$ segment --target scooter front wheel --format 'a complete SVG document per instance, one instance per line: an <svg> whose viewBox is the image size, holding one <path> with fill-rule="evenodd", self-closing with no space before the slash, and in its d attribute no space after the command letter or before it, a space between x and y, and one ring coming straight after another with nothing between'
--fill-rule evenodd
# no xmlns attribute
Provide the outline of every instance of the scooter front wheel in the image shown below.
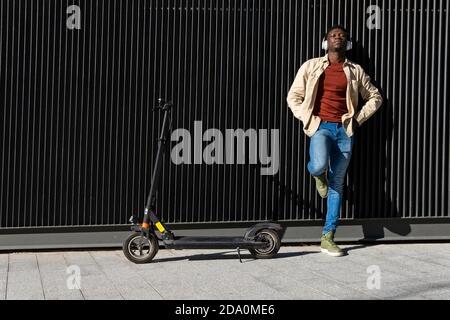
<svg viewBox="0 0 450 320"><path fill-rule="evenodd" d="M278 233L273 230L269 229L263 229L256 234L255 241L262 241L267 243L267 246L263 248L253 249L248 249L253 257L259 259L268 259L274 257L278 252L281 246L281 241L278 235Z"/></svg>
<svg viewBox="0 0 450 320"><path fill-rule="evenodd" d="M134 263L138 264L149 263L154 257L158 251L159 247L157 237L152 233L148 233L148 238L140 232L132 232L126 239L123 244L123 252L127 259Z"/></svg>

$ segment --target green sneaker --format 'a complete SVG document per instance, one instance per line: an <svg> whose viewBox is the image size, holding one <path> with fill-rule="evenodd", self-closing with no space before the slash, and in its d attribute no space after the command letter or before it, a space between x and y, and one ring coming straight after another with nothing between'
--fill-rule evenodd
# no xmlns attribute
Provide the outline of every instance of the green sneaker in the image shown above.
<svg viewBox="0 0 450 320"><path fill-rule="evenodd" d="M325 173L319 176L313 176L316 182L316 188L319 194L322 198L326 198L327 197L328 189L327 180L325 176Z"/></svg>
<svg viewBox="0 0 450 320"><path fill-rule="evenodd" d="M344 254L342 250L335 244L334 239L334 235L333 231L331 231L326 234L322 235L321 242L321 252L323 252L336 257L341 256Z"/></svg>

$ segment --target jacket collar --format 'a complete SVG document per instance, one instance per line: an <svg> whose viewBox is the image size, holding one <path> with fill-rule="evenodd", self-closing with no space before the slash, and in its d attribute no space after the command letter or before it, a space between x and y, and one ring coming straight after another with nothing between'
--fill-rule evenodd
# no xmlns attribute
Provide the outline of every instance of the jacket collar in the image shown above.
<svg viewBox="0 0 450 320"><path fill-rule="evenodd" d="M328 53L324 55L321 59L322 62L325 63L329 64ZM346 57L344 62L343 65L344 66L352 66L352 64L350 60L349 61L347 57Z"/></svg>

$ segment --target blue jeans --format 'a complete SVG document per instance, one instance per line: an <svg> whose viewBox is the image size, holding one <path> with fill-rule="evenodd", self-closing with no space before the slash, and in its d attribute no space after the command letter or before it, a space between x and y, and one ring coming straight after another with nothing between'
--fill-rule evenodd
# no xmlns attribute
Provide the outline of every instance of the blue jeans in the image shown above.
<svg viewBox="0 0 450 320"><path fill-rule="evenodd" d="M326 221L322 233L325 234L331 231L335 232L337 228L342 201L343 187L347 169L350 162L354 139L354 134L351 138L346 134L345 130L341 123L322 122L315 134L311 137L310 144L310 159L307 168L311 175L315 176L319 176L327 170L328 189L327 202L327 210Z"/></svg>

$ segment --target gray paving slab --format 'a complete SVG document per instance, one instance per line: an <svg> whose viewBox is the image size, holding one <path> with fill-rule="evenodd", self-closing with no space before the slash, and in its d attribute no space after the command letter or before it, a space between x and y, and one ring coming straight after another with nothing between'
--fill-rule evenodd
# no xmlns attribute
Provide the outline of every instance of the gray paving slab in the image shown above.
<svg viewBox="0 0 450 320"><path fill-rule="evenodd" d="M450 282L448 278L445 280L441 281L434 279L427 282L422 279L419 281L411 281L408 283L399 283L398 286L409 292L420 295L429 295L433 292L446 292L450 291Z"/></svg>
<svg viewBox="0 0 450 320"><path fill-rule="evenodd" d="M426 292L421 295L424 299L437 300L450 300L450 290L431 290L427 292Z"/></svg>
<svg viewBox="0 0 450 320"><path fill-rule="evenodd" d="M318 277L314 278L303 280L303 284L313 288L318 291L323 292L334 297L336 299L340 299L353 300L357 299L362 300L378 299L378 297L367 292L364 292L351 287L351 286L341 283L325 277Z"/></svg>
<svg viewBox="0 0 450 320"><path fill-rule="evenodd" d="M349 254L338 259L321 253L318 245L296 246L283 246L276 258L267 260L255 260L246 251L242 251L243 264L239 262L236 250L175 250L161 249L151 264L137 265L129 262L120 250L16 253L0 254L0 299L146 299L150 300L167 299L213 299L222 300L233 299L240 300L315 299L320 300L343 299L450 299L450 244L381 244L365 246L359 244L342 246ZM379 288L370 287L368 267L379 267ZM80 272L80 288L70 286L71 274L67 269L76 267Z"/></svg>
<svg viewBox="0 0 450 320"><path fill-rule="evenodd" d="M318 299L332 299L333 297L307 287L301 285L301 282L296 282L291 278L284 276L278 271L266 266L275 260L253 260L248 254L244 254L244 263L240 264L237 255L235 251L226 251L222 254L217 253L217 251L211 250L207 253L203 250L185 250L185 255L197 257L189 260L189 264L193 261L202 263L207 268L205 272L201 272L197 275L201 279L208 270L216 270L215 277L220 280L218 285L214 287L208 293L218 295L219 293L219 298L223 296L221 292L226 291L231 293L230 299L299 299L308 296ZM282 258L278 258L277 261L279 269L284 269L280 262ZM183 251L178 251L181 257ZM236 293L230 292L230 288Z"/></svg>
<svg viewBox="0 0 450 320"><path fill-rule="evenodd" d="M84 298L88 300L109 299L125 299L123 297L113 283L101 269L100 267L93 258L90 252L68 252L63 254L66 261L67 265L77 267L79 268L81 277L80 280L80 291Z"/></svg>
<svg viewBox="0 0 450 320"><path fill-rule="evenodd" d="M9 255L9 267L7 283L6 299L11 300L38 300L45 299L44 291L42 286L41 277L38 266L36 254L32 253L20 253L20 254Z"/></svg>
<svg viewBox="0 0 450 320"><path fill-rule="evenodd" d="M166 250L166 256L160 256L155 263L149 264L152 267L148 270L142 269L138 271L141 277L145 279L166 299L210 299L213 292L209 291L210 282L207 286L205 281L203 281L201 272L199 269L200 261L192 260L186 260L183 255L178 255L171 250ZM215 272L214 268L210 268L208 272ZM214 282L218 285L218 282Z"/></svg>
<svg viewBox="0 0 450 320"><path fill-rule="evenodd" d="M225 259L229 260L224 255L220 255L223 260L219 267L214 255L209 251L183 250L182 251L170 250L172 258L179 258L178 263L180 266L180 274L190 278L189 285L195 293L192 297L187 296L182 298L207 299L232 299L241 295L241 287L233 279L229 277L226 270L224 269L223 264L226 263ZM159 263L166 264L171 264L170 260ZM209 258L213 260L208 262ZM185 257L192 257L187 259Z"/></svg>
<svg viewBox="0 0 450 320"><path fill-rule="evenodd" d="M72 274L69 269L63 254L56 253L42 253L37 255L38 264L42 282L45 298L49 300L83 300L84 298L80 290L71 287L68 283Z"/></svg>
<svg viewBox="0 0 450 320"><path fill-rule="evenodd" d="M9 255L0 255L0 300L2 300L6 299L7 281L8 273Z"/></svg>
<svg viewBox="0 0 450 320"><path fill-rule="evenodd" d="M366 284L367 275L355 271L353 265L350 273L346 266L340 266L338 261L334 258L329 260L328 263L320 263L314 262L313 258L309 259L298 259L298 261L287 261L291 266L288 265L281 269L281 272L285 278L292 279L296 279L297 278L302 285L306 285L315 290L331 296L335 298L341 298L356 299L357 296L361 299L377 298L374 296L364 294L356 289L352 288L347 284L357 282ZM345 264L346 257L342 257L339 261ZM293 270L297 271L302 270L299 277Z"/></svg>
<svg viewBox="0 0 450 320"><path fill-rule="evenodd" d="M287 294L293 299L333 299L337 298L330 293L310 285L305 281L317 278L318 274L312 271L308 263L309 259L303 259L303 255L307 254L303 252L294 254L284 255L281 253L277 258L270 260L253 260L252 264L241 267L259 281L267 283L278 290ZM309 252L313 254L318 252Z"/></svg>
<svg viewBox="0 0 450 320"><path fill-rule="evenodd" d="M7 254L0 254L0 272L7 272L9 263L9 255Z"/></svg>
<svg viewBox="0 0 450 320"><path fill-rule="evenodd" d="M392 254L382 250L373 250L368 249L367 251L351 252L348 256L344 257L348 263L354 267L349 267L348 271L358 271L352 275L360 278L364 274L363 278L367 278L369 268L375 266L379 267L381 272L384 277L384 280L407 280L412 277L416 277L420 275L414 268L405 268L404 265L405 258Z"/></svg>
<svg viewBox="0 0 450 320"><path fill-rule="evenodd" d="M6 299L7 287L7 274L6 272L4 273L0 273L0 300L4 300Z"/></svg>
<svg viewBox="0 0 450 320"><path fill-rule="evenodd" d="M381 281L379 287L368 287L366 283L357 285L354 283L350 283L348 286L354 289L367 295L373 296L377 299L394 299L400 296L404 296L407 294L407 290L406 290L400 286L396 286L394 283L390 282Z"/></svg>
<svg viewBox="0 0 450 320"><path fill-rule="evenodd" d="M136 274L130 264L126 261L122 259L121 260L117 254L111 254L111 252L90 252L93 258L102 271L118 291L123 298L128 300L143 299L158 300L163 298L158 292L147 280L136 276Z"/></svg>
<svg viewBox="0 0 450 320"><path fill-rule="evenodd" d="M432 259L424 259L422 256L421 258L404 256L389 259L392 261L397 260L397 264L409 270L417 272L419 275L434 274L449 274L450 268L439 263Z"/></svg>
<svg viewBox="0 0 450 320"><path fill-rule="evenodd" d="M270 260L255 260L248 255L244 255L244 263L240 263L235 251L231 251L224 256L228 257L227 262L221 262L220 257L213 261L204 260L206 266L212 266L220 270L220 264L224 264L223 270L221 274L224 279L223 283L230 283L232 286L238 293L237 297L240 299L245 299L256 295L260 297L262 291L267 298L280 299L291 299L292 296L287 288L289 287L279 278L279 273L269 266L265 264ZM243 282L240 282L238 276L243 276ZM261 286L255 286L254 283L259 283ZM227 279L232 279L233 282L227 281ZM315 291L316 296L320 294Z"/></svg>

